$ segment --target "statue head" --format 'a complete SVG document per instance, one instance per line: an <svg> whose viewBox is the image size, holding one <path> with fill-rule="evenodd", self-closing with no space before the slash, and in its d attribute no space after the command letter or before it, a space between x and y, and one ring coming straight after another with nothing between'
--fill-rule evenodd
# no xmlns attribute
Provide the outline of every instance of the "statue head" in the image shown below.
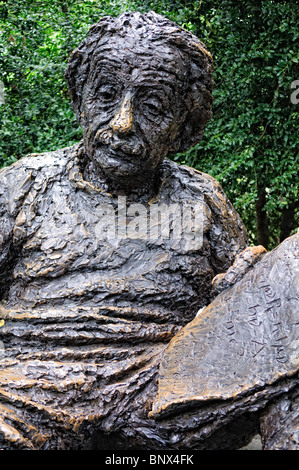
<svg viewBox="0 0 299 470"><path fill-rule="evenodd" d="M143 184L153 174L167 154L187 150L201 139L206 122L211 116L212 92L212 57L198 38L167 19L153 12L142 14L136 12L123 14L116 18L104 17L90 29L88 35L77 49L71 55L66 73L69 91L76 116L83 129L85 152L87 156L109 179L130 182L138 186Z"/></svg>

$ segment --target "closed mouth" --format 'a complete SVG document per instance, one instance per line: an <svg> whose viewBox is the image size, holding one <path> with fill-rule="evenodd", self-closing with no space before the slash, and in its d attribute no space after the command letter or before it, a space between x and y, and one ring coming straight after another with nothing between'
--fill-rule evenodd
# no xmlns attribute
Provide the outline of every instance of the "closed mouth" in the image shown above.
<svg viewBox="0 0 299 470"><path fill-rule="evenodd" d="M123 145L120 143L115 145L111 144L103 144L97 145L98 150L106 154L108 158L110 157L123 160L130 162L143 159L143 152L140 145L133 147L130 146L125 143Z"/></svg>
<svg viewBox="0 0 299 470"><path fill-rule="evenodd" d="M99 150L100 156L104 157L107 162L108 163L104 165L106 166L110 166L108 161L112 160L116 162L121 166L121 164L128 164L131 166L135 166L138 160L139 162L140 160L140 156L139 158L131 152L131 153L124 152L124 151L118 148L119 149L113 149L109 146L100 146L102 147L97 149Z"/></svg>

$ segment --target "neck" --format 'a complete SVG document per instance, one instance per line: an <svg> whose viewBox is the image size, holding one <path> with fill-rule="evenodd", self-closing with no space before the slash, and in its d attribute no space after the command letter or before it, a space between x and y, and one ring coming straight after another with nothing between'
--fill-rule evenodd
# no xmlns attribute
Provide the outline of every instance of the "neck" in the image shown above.
<svg viewBox="0 0 299 470"><path fill-rule="evenodd" d="M110 193L115 197L122 196L127 196L129 200L136 202L145 202L157 195L160 185L160 166L150 174L146 173L146 178L138 177L114 177L112 178L106 175L93 161L88 158L84 152L80 152L78 156L79 156L80 169L84 179L92 184L96 187Z"/></svg>

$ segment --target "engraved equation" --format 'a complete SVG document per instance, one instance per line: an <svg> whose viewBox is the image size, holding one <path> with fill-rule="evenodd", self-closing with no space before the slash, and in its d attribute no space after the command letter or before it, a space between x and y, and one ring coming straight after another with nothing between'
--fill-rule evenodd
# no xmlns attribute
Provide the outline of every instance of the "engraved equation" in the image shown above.
<svg viewBox="0 0 299 470"><path fill-rule="evenodd" d="M289 331L286 314L283 308L281 295L277 286L273 279L269 279L269 273L271 270L268 262L264 262L260 269L259 276L255 280L253 289L253 281L251 277L247 280L247 287L243 290L243 294L242 298L232 297L229 291L224 297L225 303L229 304L229 312L222 326L226 344L241 358L246 357L246 360L265 359L269 362L274 360L280 363L285 363L288 359L287 351Z"/></svg>

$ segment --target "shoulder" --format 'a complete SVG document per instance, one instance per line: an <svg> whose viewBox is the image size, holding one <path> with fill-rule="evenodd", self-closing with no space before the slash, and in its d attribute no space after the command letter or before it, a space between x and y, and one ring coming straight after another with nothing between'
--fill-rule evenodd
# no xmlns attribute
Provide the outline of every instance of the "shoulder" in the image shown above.
<svg viewBox="0 0 299 470"><path fill-rule="evenodd" d="M12 215L16 215L18 208L28 193L33 187L37 190L41 188L51 180L59 177L67 168L77 148L78 144L71 147L64 148L56 151L37 154L31 154L27 155L11 165L0 170L0 214L6 211Z"/></svg>
<svg viewBox="0 0 299 470"><path fill-rule="evenodd" d="M12 177L19 179L25 174L36 174L40 172L47 174L56 168L58 171L62 170L68 163L77 149L79 144L77 144L70 147L66 147L58 150L42 153L35 153L26 155L10 166L0 169L0 176L2 183Z"/></svg>
<svg viewBox="0 0 299 470"><path fill-rule="evenodd" d="M225 206L227 205L232 206L223 189L217 180L211 176L205 173L185 165L180 165L175 162L166 159L163 164L164 179L171 181L170 185L174 187L181 187L185 195L204 199L208 205Z"/></svg>
<svg viewBox="0 0 299 470"><path fill-rule="evenodd" d="M213 264L216 272L223 272L230 266L236 254L245 249L248 244L248 235L245 227L239 215L226 195L222 187L214 178L207 174L184 165L178 165L177 163L166 160L164 167L164 186L167 193L167 197L172 200L189 201L202 201L203 229L213 253Z"/></svg>

